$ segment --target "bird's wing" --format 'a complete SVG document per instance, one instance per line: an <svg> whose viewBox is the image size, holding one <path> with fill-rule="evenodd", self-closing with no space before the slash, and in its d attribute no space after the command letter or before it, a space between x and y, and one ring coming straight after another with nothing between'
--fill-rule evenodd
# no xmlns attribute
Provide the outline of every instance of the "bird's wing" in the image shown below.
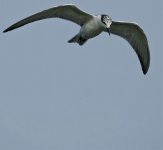
<svg viewBox="0 0 163 150"><path fill-rule="evenodd" d="M140 61L143 72L145 74L147 73L150 63L150 55L148 43L146 36L144 32L138 25L134 23L118 22L113 21L111 25L110 30L111 33L119 36L127 40L133 48L138 56L138 57Z"/></svg>
<svg viewBox="0 0 163 150"><path fill-rule="evenodd" d="M68 20L73 22L76 23L81 26L92 18L93 16L81 10L77 7L74 5L62 5L60 6L51 8L40 12L26 18L10 26L10 27L3 31L3 32L7 32L20 27L32 22L48 18L60 18Z"/></svg>

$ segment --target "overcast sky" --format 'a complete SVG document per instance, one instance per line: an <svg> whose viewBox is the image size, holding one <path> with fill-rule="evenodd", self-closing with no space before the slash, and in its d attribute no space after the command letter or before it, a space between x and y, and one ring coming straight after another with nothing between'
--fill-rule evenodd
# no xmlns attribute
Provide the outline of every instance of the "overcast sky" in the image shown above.
<svg viewBox="0 0 163 150"><path fill-rule="evenodd" d="M163 148L161 144L163 132L161 124L163 116L162 105L162 83L163 85L162 74L163 46L161 46L162 40L161 32L162 28L161 0L152 1L142 0L125 0L121 1L117 0L102 0L98 1L78 0L46 0L42 1L26 0L0 0L0 19L1 17L0 34L0 149L5 150L75 150L160 150ZM151 55L151 64L147 75L143 75L139 61L135 53L129 44L122 38L104 33L97 37L88 41L85 45L81 46L67 43L80 29L77 25L67 21L58 19L49 19L33 23L8 33L2 33L3 30L17 21L42 10L65 3L72 3L78 5L81 9L93 14L107 14L111 16L113 20L133 21L138 23L143 29L148 39Z"/></svg>

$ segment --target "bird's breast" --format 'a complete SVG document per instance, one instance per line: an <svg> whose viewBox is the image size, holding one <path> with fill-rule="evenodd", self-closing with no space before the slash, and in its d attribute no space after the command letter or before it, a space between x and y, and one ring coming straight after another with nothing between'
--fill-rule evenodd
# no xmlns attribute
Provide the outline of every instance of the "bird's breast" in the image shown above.
<svg viewBox="0 0 163 150"><path fill-rule="evenodd" d="M98 35L103 31L104 31L104 27L101 25L101 21L100 23L99 20L95 18L96 19L93 19L88 22L82 26L79 33L82 37L87 39L92 38Z"/></svg>

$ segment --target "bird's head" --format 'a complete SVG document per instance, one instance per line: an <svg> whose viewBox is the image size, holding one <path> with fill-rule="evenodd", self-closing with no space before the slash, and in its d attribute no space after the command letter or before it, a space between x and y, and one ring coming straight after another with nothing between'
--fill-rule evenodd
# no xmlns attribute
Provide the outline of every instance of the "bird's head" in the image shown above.
<svg viewBox="0 0 163 150"><path fill-rule="evenodd" d="M105 26L107 31L108 31L108 32L110 36L110 25L112 24L112 20L110 16L106 15L101 15L101 21L104 25Z"/></svg>

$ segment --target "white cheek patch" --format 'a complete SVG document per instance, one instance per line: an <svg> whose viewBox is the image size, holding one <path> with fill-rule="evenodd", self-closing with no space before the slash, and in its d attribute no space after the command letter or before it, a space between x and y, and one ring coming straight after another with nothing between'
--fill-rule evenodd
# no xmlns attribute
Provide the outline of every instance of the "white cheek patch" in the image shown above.
<svg viewBox="0 0 163 150"><path fill-rule="evenodd" d="M110 28L110 26L112 23L113 22L109 21L107 23L107 28Z"/></svg>
<svg viewBox="0 0 163 150"><path fill-rule="evenodd" d="M107 28L110 28L110 26L112 23L112 19L108 17L107 16L106 23Z"/></svg>

